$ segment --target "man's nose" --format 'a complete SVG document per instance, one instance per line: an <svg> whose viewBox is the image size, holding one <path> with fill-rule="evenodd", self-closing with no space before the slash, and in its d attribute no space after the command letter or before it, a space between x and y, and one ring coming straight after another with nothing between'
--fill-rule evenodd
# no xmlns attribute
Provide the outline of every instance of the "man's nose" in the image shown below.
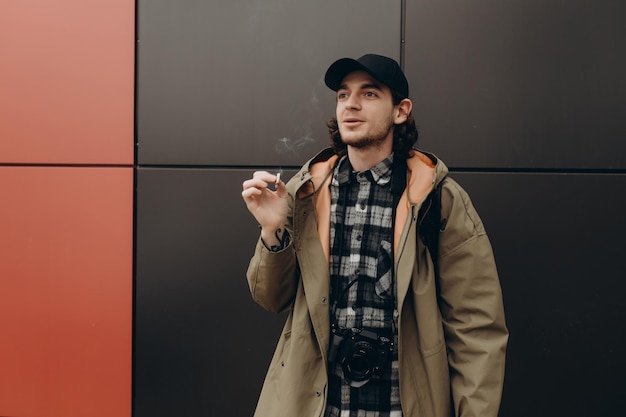
<svg viewBox="0 0 626 417"><path fill-rule="evenodd" d="M360 109L361 105L360 104L360 98L356 95L353 94L348 97L345 102L345 105L347 109Z"/></svg>

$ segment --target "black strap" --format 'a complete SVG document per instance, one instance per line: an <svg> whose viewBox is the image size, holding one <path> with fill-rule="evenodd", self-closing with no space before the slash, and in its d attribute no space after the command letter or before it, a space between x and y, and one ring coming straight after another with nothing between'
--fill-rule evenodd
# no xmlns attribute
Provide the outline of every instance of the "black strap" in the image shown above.
<svg viewBox="0 0 626 417"><path fill-rule="evenodd" d="M406 159L394 155L392 169L391 186L390 190L392 194L393 198L392 230L392 234L395 229L396 215L396 209L400 199L406 187L407 181L407 168Z"/></svg>
<svg viewBox="0 0 626 417"><path fill-rule="evenodd" d="M445 227L447 219L441 219L441 201L442 187L445 177L443 178L431 192L423 203L418 213L418 235L428 249L437 273L439 272L439 264L438 260L439 250L439 237L440 233Z"/></svg>

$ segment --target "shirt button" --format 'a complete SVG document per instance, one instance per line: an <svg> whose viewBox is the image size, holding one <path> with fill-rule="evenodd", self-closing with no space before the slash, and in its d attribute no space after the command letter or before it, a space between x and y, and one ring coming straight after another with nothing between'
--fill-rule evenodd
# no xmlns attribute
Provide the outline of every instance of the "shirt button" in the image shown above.
<svg viewBox="0 0 626 417"><path fill-rule="evenodd" d="M315 394L318 398L319 397L321 396L321 392L320 391L316 391Z"/></svg>
<svg viewBox="0 0 626 417"><path fill-rule="evenodd" d="M325 304L327 300L327 299L326 297L322 297L321 300L322 304Z"/></svg>

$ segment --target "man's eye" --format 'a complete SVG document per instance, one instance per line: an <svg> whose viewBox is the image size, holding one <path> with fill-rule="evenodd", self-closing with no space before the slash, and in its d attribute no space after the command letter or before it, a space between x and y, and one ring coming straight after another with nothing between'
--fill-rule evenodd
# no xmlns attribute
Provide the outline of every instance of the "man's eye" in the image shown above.
<svg viewBox="0 0 626 417"><path fill-rule="evenodd" d="M372 91L369 91L364 94L368 97L376 97L377 95L376 93Z"/></svg>
<svg viewBox="0 0 626 417"><path fill-rule="evenodd" d="M345 99L347 96L347 94L345 93L338 93L337 96L338 99Z"/></svg>

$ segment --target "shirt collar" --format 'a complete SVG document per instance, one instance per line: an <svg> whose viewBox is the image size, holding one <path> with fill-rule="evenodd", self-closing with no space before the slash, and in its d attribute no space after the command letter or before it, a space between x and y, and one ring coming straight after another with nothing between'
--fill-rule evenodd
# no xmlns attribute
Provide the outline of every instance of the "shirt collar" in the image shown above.
<svg viewBox="0 0 626 417"><path fill-rule="evenodd" d="M333 178L333 185L340 185L348 183L357 177L357 174L364 174L364 178L375 183L380 186L386 185L391 181L393 158L393 152L392 154L368 170L358 172L354 172L350 162L346 154L341 158L335 171L335 174Z"/></svg>

